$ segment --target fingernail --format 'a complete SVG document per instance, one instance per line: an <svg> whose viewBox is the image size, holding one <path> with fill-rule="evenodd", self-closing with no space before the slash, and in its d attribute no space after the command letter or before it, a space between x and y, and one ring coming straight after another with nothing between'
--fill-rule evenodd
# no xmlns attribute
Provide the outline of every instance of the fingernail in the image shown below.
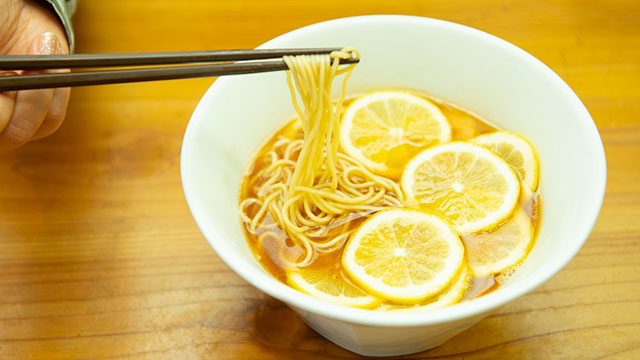
<svg viewBox="0 0 640 360"><path fill-rule="evenodd" d="M58 41L56 36L51 32L46 32L41 34L39 38L38 45L38 53L42 55L51 55L55 54L58 47Z"/></svg>

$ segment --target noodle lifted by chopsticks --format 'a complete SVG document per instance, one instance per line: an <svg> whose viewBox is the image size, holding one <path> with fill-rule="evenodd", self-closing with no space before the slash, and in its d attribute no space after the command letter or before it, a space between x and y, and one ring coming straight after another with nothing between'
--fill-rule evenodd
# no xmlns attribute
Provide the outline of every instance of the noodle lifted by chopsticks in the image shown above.
<svg viewBox="0 0 640 360"><path fill-rule="evenodd" d="M261 226L274 226L260 224L268 212L274 221L303 252L304 256L294 264L301 267L308 265L314 260L316 253L334 251L342 246L353 230L349 229L331 238L327 228L331 225L346 223L356 214L374 212L390 206L400 206L402 202L402 193L398 185L392 180L373 174L355 159L339 151L339 135L341 107L346 93L346 84L356 64L339 69L340 60L360 56L356 49L346 48L327 55L312 55L286 56L282 58L288 66L287 79L294 107L301 123L304 140L281 137L266 155L268 163L257 176L266 179L257 191L257 198L247 198L240 203L240 214L251 232ZM342 87L337 103L332 103L331 95L333 79L340 74L345 75L342 81ZM247 215L246 208L253 205L258 206L258 210L252 218ZM268 231L261 236L268 236Z"/></svg>

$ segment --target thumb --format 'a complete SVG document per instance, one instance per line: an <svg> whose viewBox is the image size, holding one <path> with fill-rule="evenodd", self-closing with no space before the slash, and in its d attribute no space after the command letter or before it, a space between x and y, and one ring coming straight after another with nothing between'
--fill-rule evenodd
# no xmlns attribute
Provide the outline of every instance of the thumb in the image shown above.
<svg viewBox="0 0 640 360"><path fill-rule="evenodd" d="M59 46L59 41L56 35L52 32L44 32L33 41L30 46L28 50L27 54L32 55L51 55L55 54Z"/></svg>

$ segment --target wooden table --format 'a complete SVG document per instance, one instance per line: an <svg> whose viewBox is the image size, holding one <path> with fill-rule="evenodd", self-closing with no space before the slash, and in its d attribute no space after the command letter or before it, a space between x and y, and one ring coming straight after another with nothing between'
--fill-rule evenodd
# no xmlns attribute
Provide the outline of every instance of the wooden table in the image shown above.
<svg viewBox="0 0 640 360"><path fill-rule="evenodd" d="M186 122L199 99L213 79L202 79L79 88L73 91L66 122L54 136L0 155L0 359L126 359L297 358L319 359L359 357L318 336L281 303L259 292L229 270L211 249L193 222L184 200L179 177L179 151ZM333 18L364 14L395 13L428 16L462 23L502 37L535 55L562 76L583 100L596 121L605 144L609 170L607 194L599 221L582 250L565 269L535 291L497 310L495 314L440 347L408 358L629 358L640 359L640 67L640 1L618 1L421 1L323 1L321 6L294 0L230 1L100 1L80 0L75 18L78 52L171 51L205 49L252 48L271 38L301 26Z"/></svg>

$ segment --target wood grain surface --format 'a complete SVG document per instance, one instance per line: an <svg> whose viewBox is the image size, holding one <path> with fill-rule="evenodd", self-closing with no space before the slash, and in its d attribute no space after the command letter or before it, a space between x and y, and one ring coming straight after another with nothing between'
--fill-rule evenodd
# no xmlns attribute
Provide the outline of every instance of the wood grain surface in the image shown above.
<svg viewBox="0 0 640 360"><path fill-rule="evenodd" d="M359 358L320 337L280 302L260 293L228 269L210 248L193 221L185 203L179 178L179 152L184 129L192 111L213 78L136 84L100 86L73 89L67 120L54 136L13 151L0 152L0 359L192 359ZM301 26L333 18L356 15L390 13L421 15L454 21L492 33L519 46L548 64L576 91L594 117L605 144L609 171L605 203L594 231L578 255L563 270L538 289L502 307L491 316L440 347L405 358L472 359L500 358L535 359L640 359L640 1L533 1L463 0L447 1L327 0L320 2L289 0L188 1L162 0L97 1L80 0L74 22L77 35L77 53L253 48L268 39Z"/></svg>

